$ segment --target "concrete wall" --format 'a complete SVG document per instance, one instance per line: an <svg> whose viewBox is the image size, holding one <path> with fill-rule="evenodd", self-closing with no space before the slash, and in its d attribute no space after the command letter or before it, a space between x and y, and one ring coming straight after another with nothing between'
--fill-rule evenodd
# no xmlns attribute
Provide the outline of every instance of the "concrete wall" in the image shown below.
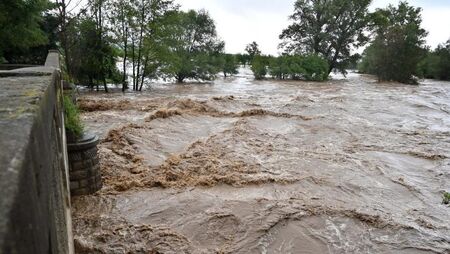
<svg viewBox="0 0 450 254"><path fill-rule="evenodd" d="M17 69L10 71L0 71L0 253L10 254L17 253L73 253L73 243L71 231L70 204L70 197L68 187L68 168L62 102L61 74L59 70L59 54L55 52L50 52L45 66Z"/></svg>

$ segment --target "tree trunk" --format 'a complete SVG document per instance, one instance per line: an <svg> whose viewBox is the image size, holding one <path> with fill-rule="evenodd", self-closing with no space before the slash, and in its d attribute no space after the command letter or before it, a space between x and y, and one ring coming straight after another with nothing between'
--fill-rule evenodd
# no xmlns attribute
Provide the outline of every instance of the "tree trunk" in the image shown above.
<svg viewBox="0 0 450 254"><path fill-rule="evenodd" d="M102 50L104 45L103 44L103 25L102 20L103 22L102 10L103 0L100 0L99 3L98 15L99 17L99 36L100 50L101 54L100 55L100 59L101 69L100 67L101 72L101 76L104 86L105 92L108 93L108 89L107 87L105 75L104 56L103 52L101 52Z"/></svg>
<svg viewBox="0 0 450 254"><path fill-rule="evenodd" d="M180 75L177 75L176 80L177 78L177 83L183 83L184 79L185 79L184 76Z"/></svg>
<svg viewBox="0 0 450 254"><path fill-rule="evenodd" d="M71 77L72 72L71 68L70 55L68 43L67 32L67 6L65 2L65 0L60 1L59 11L61 28L61 32L60 36L63 49L65 56L64 60L69 77Z"/></svg>
<svg viewBox="0 0 450 254"><path fill-rule="evenodd" d="M144 83L144 79L146 74L145 71L147 67L148 61L148 56L146 56L144 62L143 70L142 74L141 83L139 90L141 93Z"/></svg>
<svg viewBox="0 0 450 254"><path fill-rule="evenodd" d="M89 81L89 87L91 91L93 91L94 85L92 76L89 75L88 77Z"/></svg>
<svg viewBox="0 0 450 254"><path fill-rule="evenodd" d="M136 84L136 90L138 90L139 80L140 82L140 76L142 56L142 44L144 27L145 11L145 2L143 1L141 1L142 5L141 14L140 27L140 31L138 45L138 50L137 67L137 71L136 75L137 79Z"/></svg>
<svg viewBox="0 0 450 254"><path fill-rule="evenodd" d="M132 70L133 80L133 91L137 90L136 89L136 81L135 64L135 43L134 36L132 36L132 66L133 72Z"/></svg>
<svg viewBox="0 0 450 254"><path fill-rule="evenodd" d="M103 75L103 82L104 88L106 93L108 93L107 83L105 78Z"/></svg>
<svg viewBox="0 0 450 254"><path fill-rule="evenodd" d="M123 21L124 36L123 41L124 39L124 49L123 68L123 73L122 88L122 92L125 92L126 89L128 89L127 80L127 72L126 68L127 56L128 51L127 53L128 42L127 44L128 38L127 40L128 32L128 28L125 28L125 22Z"/></svg>

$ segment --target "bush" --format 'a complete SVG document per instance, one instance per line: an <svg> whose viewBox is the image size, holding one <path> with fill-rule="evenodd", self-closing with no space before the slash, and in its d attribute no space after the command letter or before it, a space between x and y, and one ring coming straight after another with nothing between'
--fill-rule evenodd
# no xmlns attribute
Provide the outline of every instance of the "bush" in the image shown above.
<svg viewBox="0 0 450 254"><path fill-rule="evenodd" d="M79 111L76 105L74 104L69 96L64 96L63 100L65 116L64 115L65 124L65 128L69 135L74 135L76 139L82 136L84 131L84 127L80 118Z"/></svg>
<svg viewBox="0 0 450 254"><path fill-rule="evenodd" d="M269 72L272 77L279 79L286 79L316 81L325 81L328 77L328 64L326 60L316 55L312 55L302 56L298 55L292 56L285 55L276 58L272 58L269 65Z"/></svg>
<svg viewBox="0 0 450 254"><path fill-rule="evenodd" d="M304 58L302 62L302 68L304 69L303 78L307 80L319 81L323 81L328 79L328 71L329 69L328 62L324 59L316 55L309 55L305 57Z"/></svg>

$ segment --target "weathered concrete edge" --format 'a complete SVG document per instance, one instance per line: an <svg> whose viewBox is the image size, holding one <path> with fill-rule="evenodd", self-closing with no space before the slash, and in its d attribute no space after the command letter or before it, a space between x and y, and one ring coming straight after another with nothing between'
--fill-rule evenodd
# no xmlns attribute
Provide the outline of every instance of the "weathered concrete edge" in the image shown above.
<svg viewBox="0 0 450 254"><path fill-rule="evenodd" d="M26 127L19 143L15 150L15 154L8 163L1 165L5 170L0 170L3 180L9 180L8 190L2 189L2 193L8 193L9 196L1 195L0 204L2 208L8 208L0 210L0 253L3 253L3 248L5 241L9 241L11 237L9 230L11 229L11 222L9 218L19 217L19 214L10 214L14 211L19 211L28 214L32 214L38 211L23 211L25 206L18 201L19 194L22 192L33 191L26 189L30 186L23 186L22 181L26 178L27 170L30 162L25 161L30 155L30 147L34 144L30 143L33 139L32 135L39 131L45 130L45 124L36 122L44 116L52 112L52 104L60 105L62 109L62 96L61 77L59 69L59 53L54 51L48 55L45 67L38 67L26 68L18 70L8 71L10 75L6 76L36 76L47 75L52 76L50 83L41 98L50 98L50 101L41 100L35 107L36 111L32 116L26 117L25 121L32 124ZM50 193L52 199L65 197L66 200L50 201L48 202L63 202L65 206L64 214L65 222L53 222L56 223L66 223L68 230L65 232L53 232L52 234L59 238L58 234L67 234L62 242L69 245L61 249L65 249L64 253L74 253L73 240L71 229L70 204L70 195L63 195L68 192L69 181L68 176L68 165L64 125L64 117L61 109L57 117L62 124L58 124L58 130L61 141L58 146L61 153L58 155L64 164L62 172L56 173L65 179L65 186L57 192L62 193ZM7 149L6 146L1 149ZM31 166L37 166L32 164Z"/></svg>

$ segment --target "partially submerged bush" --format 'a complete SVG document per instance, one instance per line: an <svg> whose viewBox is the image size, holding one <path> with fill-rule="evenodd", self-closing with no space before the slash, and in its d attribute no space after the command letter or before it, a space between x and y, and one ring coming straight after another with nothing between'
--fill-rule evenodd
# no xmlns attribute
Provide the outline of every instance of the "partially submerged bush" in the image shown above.
<svg viewBox="0 0 450 254"><path fill-rule="evenodd" d="M66 95L63 99L64 108L65 116L64 116L66 132L67 130L68 134L68 135L72 135L76 138L78 138L82 136L83 135L84 127L81 120L77 106L73 103L70 97Z"/></svg>
<svg viewBox="0 0 450 254"><path fill-rule="evenodd" d="M316 55L311 55L303 56L297 55L293 56L287 55L276 57L277 58L272 58L269 64L269 72L272 77L279 79L287 79L315 81L325 81L328 77L328 64L326 60Z"/></svg>

